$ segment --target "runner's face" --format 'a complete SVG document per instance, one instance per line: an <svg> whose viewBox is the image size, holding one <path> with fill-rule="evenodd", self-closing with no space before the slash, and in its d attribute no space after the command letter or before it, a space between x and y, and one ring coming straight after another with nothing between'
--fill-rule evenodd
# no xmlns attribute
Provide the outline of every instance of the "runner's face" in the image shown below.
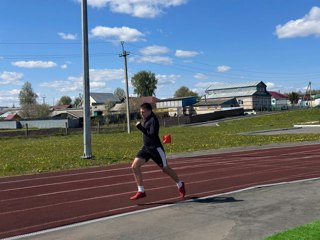
<svg viewBox="0 0 320 240"><path fill-rule="evenodd" d="M143 108L142 108L140 109L140 113L143 119L146 119L149 115L150 117L151 111Z"/></svg>

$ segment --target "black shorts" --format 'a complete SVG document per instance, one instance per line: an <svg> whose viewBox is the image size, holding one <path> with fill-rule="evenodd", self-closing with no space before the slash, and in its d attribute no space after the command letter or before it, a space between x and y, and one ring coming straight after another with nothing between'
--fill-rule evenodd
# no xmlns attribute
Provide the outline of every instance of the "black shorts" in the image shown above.
<svg viewBox="0 0 320 240"><path fill-rule="evenodd" d="M161 168L163 168L167 166L167 161L165 153L163 148L160 147L156 148L150 148L144 147L137 153L136 157L138 158L145 159L146 161L146 162L151 159Z"/></svg>

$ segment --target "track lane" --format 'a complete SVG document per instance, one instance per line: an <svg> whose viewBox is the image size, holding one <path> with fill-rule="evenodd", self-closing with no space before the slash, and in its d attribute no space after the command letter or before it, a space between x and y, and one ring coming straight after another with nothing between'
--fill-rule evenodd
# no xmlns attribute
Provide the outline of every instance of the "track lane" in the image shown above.
<svg viewBox="0 0 320 240"><path fill-rule="evenodd" d="M148 163L143 169L145 180L145 186L147 190L147 198L136 201L131 201L127 198L135 192L135 185L129 164L123 164L106 167L100 167L44 174L4 178L0 178L0 238L18 235L78 222L148 208L155 205L173 203L179 201L177 190L171 180L166 176L152 163ZM170 160L170 164L178 173L186 183L189 198L205 197L209 195L231 191L258 185L320 177L320 149L318 144L292 147L242 151L176 159Z"/></svg>

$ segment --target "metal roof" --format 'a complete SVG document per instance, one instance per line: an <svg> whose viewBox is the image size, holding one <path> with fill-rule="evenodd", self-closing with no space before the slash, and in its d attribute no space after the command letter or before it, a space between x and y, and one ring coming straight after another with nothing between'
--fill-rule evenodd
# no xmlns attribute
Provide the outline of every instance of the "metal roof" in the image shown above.
<svg viewBox="0 0 320 240"><path fill-rule="evenodd" d="M251 96L258 91L255 89L256 90L239 91L235 91L221 92L217 92L209 94L206 95L206 98L229 98L238 97Z"/></svg>
<svg viewBox="0 0 320 240"><path fill-rule="evenodd" d="M171 98L161 99L156 102L159 102L174 101L184 100L188 99L186 100L197 98L197 96L189 96L185 97L177 97Z"/></svg>
<svg viewBox="0 0 320 240"><path fill-rule="evenodd" d="M236 101L236 99L234 98L220 98L218 99L212 99L202 100L193 105L194 106L203 106L220 105L227 104L227 103L232 101Z"/></svg>
<svg viewBox="0 0 320 240"><path fill-rule="evenodd" d="M107 102L108 101L115 102L119 102L120 100L111 93L90 93L90 97L98 104L103 104Z"/></svg>
<svg viewBox="0 0 320 240"><path fill-rule="evenodd" d="M264 85L266 85L261 81L250 81L252 82L235 83L226 83L217 85L213 84L209 86L206 90L206 91L209 90L209 91L212 90L227 89L238 88L255 87L261 83Z"/></svg>
<svg viewBox="0 0 320 240"><path fill-rule="evenodd" d="M288 95L282 94L278 92L272 91L268 91L271 95L273 97L277 99L288 99Z"/></svg>

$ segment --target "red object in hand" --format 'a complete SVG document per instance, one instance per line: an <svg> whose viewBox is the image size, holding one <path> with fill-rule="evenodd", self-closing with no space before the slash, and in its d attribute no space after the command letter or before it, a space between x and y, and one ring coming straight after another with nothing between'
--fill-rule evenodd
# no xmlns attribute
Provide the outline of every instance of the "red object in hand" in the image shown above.
<svg viewBox="0 0 320 240"><path fill-rule="evenodd" d="M164 135L163 138L163 142L164 144L171 143L171 136L169 133L168 135Z"/></svg>

